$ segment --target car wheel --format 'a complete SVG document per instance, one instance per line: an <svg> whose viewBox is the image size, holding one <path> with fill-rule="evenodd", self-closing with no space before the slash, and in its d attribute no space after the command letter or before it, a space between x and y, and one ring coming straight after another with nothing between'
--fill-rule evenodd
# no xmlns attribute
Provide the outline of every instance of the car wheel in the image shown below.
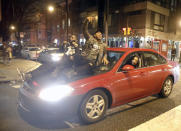
<svg viewBox="0 0 181 131"><path fill-rule="evenodd" d="M173 81L171 77L167 77L162 86L162 88L159 94L161 97L167 97L171 94L173 86Z"/></svg>
<svg viewBox="0 0 181 131"><path fill-rule="evenodd" d="M82 121L88 124L90 124L98 121L104 118L106 111L108 107L108 98L107 96L103 91L99 90L94 90L89 93L88 94L83 100L80 108L80 117Z"/></svg>

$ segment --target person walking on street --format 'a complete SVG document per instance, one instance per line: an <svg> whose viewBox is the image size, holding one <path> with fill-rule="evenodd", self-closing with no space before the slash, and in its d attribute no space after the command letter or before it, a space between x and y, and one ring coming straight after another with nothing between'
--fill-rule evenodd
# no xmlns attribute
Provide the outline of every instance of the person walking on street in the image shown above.
<svg viewBox="0 0 181 131"><path fill-rule="evenodd" d="M177 48L173 47L171 53L171 61L174 61L175 59L176 53L176 49Z"/></svg>

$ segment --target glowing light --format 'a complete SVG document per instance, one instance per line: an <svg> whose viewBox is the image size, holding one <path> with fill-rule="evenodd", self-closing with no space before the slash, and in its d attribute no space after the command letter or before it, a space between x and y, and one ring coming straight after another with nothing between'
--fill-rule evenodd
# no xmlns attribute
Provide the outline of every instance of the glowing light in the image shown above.
<svg viewBox="0 0 181 131"><path fill-rule="evenodd" d="M15 30L15 26L11 25L10 28L11 30Z"/></svg>
<svg viewBox="0 0 181 131"><path fill-rule="evenodd" d="M55 54L51 54L51 57L53 61L57 61L61 60L61 59L63 55L64 54L59 54L53 53Z"/></svg>
<svg viewBox="0 0 181 131"><path fill-rule="evenodd" d="M179 26L181 27L181 19L179 22Z"/></svg>
<svg viewBox="0 0 181 131"><path fill-rule="evenodd" d="M56 102L69 95L73 92L73 88L69 87L71 86L63 85L53 85L49 87L42 90L39 95L39 98L45 101L50 102Z"/></svg>
<svg viewBox="0 0 181 131"><path fill-rule="evenodd" d="M54 7L50 5L49 7L48 5L48 10L49 12L53 12L54 11Z"/></svg>

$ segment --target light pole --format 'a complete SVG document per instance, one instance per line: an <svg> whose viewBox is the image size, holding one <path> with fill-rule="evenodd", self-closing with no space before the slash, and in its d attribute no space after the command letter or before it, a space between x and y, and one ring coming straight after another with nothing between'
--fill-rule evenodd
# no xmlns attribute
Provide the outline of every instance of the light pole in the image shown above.
<svg viewBox="0 0 181 131"><path fill-rule="evenodd" d="M66 4L66 8L65 6L66 12L66 37L68 38L66 38L68 42L69 27L69 1L67 0L65 0ZM50 13L53 13L55 9L56 8L52 5L49 5L48 8L47 8ZM47 21L47 20L46 19L46 21Z"/></svg>
<svg viewBox="0 0 181 131"><path fill-rule="evenodd" d="M66 0L66 24L67 22L66 26L67 40L68 42L68 38L69 30L68 28L69 24L68 26L69 21L68 23L69 19L69 9L68 0Z"/></svg>
<svg viewBox="0 0 181 131"><path fill-rule="evenodd" d="M51 28L48 28L48 13L46 13L46 19L45 17L46 21L45 19L46 28L47 42L49 42L49 29ZM55 12L55 7L52 5L48 5L47 7L47 11L52 14L53 13Z"/></svg>
<svg viewBox="0 0 181 131"><path fill-rule="evenodd" d="M108 23L109 9L109 0L105 0L105 4L104 7L105 5L104 15L105 29L105 40L107 46L108 44Z"/></svg>
<svg viewBox="0 0 181 131"><path fill-rule="evenodd" d="M10 41L15 41L16 37L15 39L15 33L16 27L14 25L10 25L9 30L10 28Z"/></svg>

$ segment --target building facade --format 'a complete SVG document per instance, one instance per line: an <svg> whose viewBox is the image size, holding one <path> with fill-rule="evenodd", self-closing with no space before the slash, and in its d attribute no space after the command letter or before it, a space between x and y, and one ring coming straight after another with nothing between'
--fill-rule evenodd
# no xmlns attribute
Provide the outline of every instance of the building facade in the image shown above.
<svg viewBox="0 0 181 131"><path fill-rule="evenodd" d="M109 46L114 47L128 47L133 48L131 47L142 48L152 48L160 52L169 58L171 55L171 50L174 44L177 49L177 57L181 56L180 55L180 43L181 39L180 35L181 31L178 22L177 14L179 11L178 5L180 5L179 1L177 0L129 0L116 5L119 5L113 9L110 7L109 19L108 24L109 22Z"/></svg>

